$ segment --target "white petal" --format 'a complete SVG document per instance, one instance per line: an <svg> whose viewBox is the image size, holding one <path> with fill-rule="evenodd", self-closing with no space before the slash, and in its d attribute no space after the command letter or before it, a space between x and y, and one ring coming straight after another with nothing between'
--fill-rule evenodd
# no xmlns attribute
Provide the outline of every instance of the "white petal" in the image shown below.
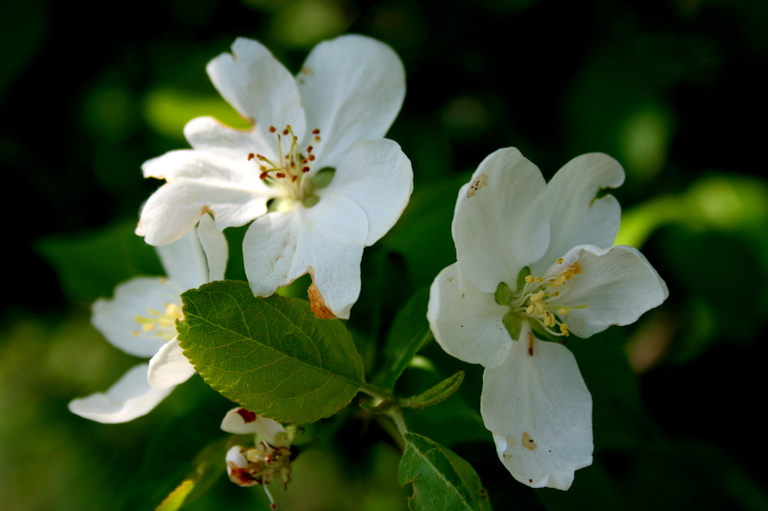
<svg viewBox="0 0 768 511"><path fill-rule="evenodd" d="M509 306L501 306L496 303L493 294L481 291L465 278L458 266L456 262L441 271L431 286L427 317L436 340L446 352L466 362L479 363L487 367L500 365L507 357L512 344L509 334L502 322L504 315L510 311Z"/></svg>
<svg viewBox="0 0 768 511"><path fill-rule="evenodd" d="M574 471L591 464L593 448L591 415L592 407L591 396L581 376L573 355L563 345L534 339L532 348L528 340L515 341L511 353L503 365L485 370L481 406L481 411L487 428L492 432L500 459L516 480L533 487L550 487L567 490L574 479ZM524 334L530 332L524 327Z"/></svg>
<svg viewBox="0 0 768 511"><path fill-rule="evenodd" d="M198 287L207 281L207 270L206 259L196 232L192 230L180 239L169 244L155 247L169 279L183 291Z"/></svg>
<svg viewBox="0 0 768 511"><path fill-rule="evenodd" d="M261 139L261 134L253 129L243 130L230 127L223 124L213 117L205 116L192 119L184 126L184 136L194 149L237 161L246 159L250 153L261 153L266 155L274 150L275 136L270 134L266 140Z"/></svg>
<svg viewBox="0 0 768 511"><path fill-rule="evenodd" d="M93 394L87 397L73 400L69 404L70 411L85 418L103 423L121 423L130 421L149 412L171 392L173 388L160 390L150 387L147 381L147 370L148 364L140 364L131 369L104 394L100 393Z"/></svg>
<svg viewBox="0 0 768 511"><path fill-rule="evenodd" d="M413 174L410 161L395 142L383 139L360 142L346 156L336 170L333 181L327 188L318 190L316 194L322 198L331 193L340 193L351 199L365 212L368 222L368 234L365 241L366 246L372 245L391 229L401 215L409 200L413 187Z"/></svg>
<svg viewBox="0 0 768 511"><path fill-rule="evenodd" d="M254 125L255 136L260 140L274 140L274 136L268 132L269 127L273 126L280 130L291 124L296 136L301 140L305 131L305 116L299 91L294 79L285 67L260 42L238 37L231 47L232 53L223 53L211 61L206 68L212 82L222 96L244 117Z"/></svg>
<svg viewBox="0 0 768 511"><path fill-rule="evenodd" d="M91 322L105 337L113 345L129 354L142 357L151 357L171 338L175 336L175 332L166 337L158 336L156 331L143 332L140 324L136 322L136 317L152 317L150 310L165 312L166 303L181 304L179 294L184 291L169 280L156 278L138 277L117 286L113 299L100 299L93 304Z"/></svg>
<svg viewBox="0 0 768 511"><path fill-rule="evenodd" d="M150 386L156 389L168 389L186 381L196 372L194 367L184 355L177 338L174 338L166 343L151 359L149 363L147 378Z"/></svg>
<svg viewBox="0 0 768 511"><path fill-rule="evenodd" d="M485 158L473 175L471 181L460 190L452 227L453 238L456 244L458 262L463 273L481 290L493 293L502 281L514 289L519 271L525 266L537 261L544 253L549 242L549 219L542 201L538 200L545 188L545 182L538 168L525 158L514 148L499 149Z"/></svg>
<svg viewBox="0 0 768 511"><path fill-rule="evenodd" d="M549 248L538 264L531 267L533 274L540 275L559 257L574 246L588 244L603 247L611 247L618 231L621 216L619 202L610 194L596 200L596 194L602 190L621 186L624 180L624 172L620 164L609 156L599 153L592 153L576 157L559 170L547 186L545 194L551 216L551 238Z"/></svg>
<svg viewBox="0 0 768 511"><path fill-rule="evenodd" d="M261 439L273 446L289 446L286 430L281 424L271 419L256 414L241 407L237 407L227 412L221 424L221 429L227 432L235 434L247 434L254 433L259 435Z"/></svg>
<svg viewBox="0 0 768 511"><path fill-rule="evenodd" d="M317 128L321 129L322 143L316 144L318 157L325 166L339 167L347 152L360 141L380 138L384 136L400 110L405 94L405 77L403 65L393 50L386 45L370 38L358 35L346 35L319 44L313 49L296 78L307 113L307 127L311 130Z"/></svg>
<svg viewBox="0 0 768 511"><path fill-rule="evenodd" d="M360 293L360 262L368 229L366 215L353 201L339 194L332 194L323 198L313 208L305 208L300 204L288 213L270 213L253 222L246 233L243 244L245 271L254 294L258 296L269 296L279 287L286 285L307 272L312 274L313 282L322 296L327 306L337 317L348 318L350 310Z"/></svg>
<svg viewBox="0 0 768 511"><path fill-rule="evenodd" d="M562 318L568 325L570 331L581 337L587 337L604 330L611 325L625 325L633 323L645 312L661 304L668 297L668 291L665 283L643 255L633 247L617 246L606 249L587 245L574 248L563 256L564 262L558 267L553 268L552 273L555 274L578 261L582 271L565 286L556 304L576 307L586 304L584 308L573 309Z"/></svg>
<svg viewBox="0 0 768 511"><path fill-rule="evenodd" d="M264 214L267 210L266 204L271 196L253 190L222 182L183 178L167 183L158 189L149 199L143 208L140 220L135 233L144 237L147 243L155 246L167 244L179 239L191 230L205 212L212 212L216 221L216 228L222 231L227 227L240 226Z"/></svg>
<svg viewBox="0 0 768 511"><path fill-rule="evenodd" d="M228 256L228 246L226 238L222 232L215 228L215 224L210 215L203 215L198 225L197 233L199 241L203 248L207 262L206 278L204 282L224 280Z"/></svg>

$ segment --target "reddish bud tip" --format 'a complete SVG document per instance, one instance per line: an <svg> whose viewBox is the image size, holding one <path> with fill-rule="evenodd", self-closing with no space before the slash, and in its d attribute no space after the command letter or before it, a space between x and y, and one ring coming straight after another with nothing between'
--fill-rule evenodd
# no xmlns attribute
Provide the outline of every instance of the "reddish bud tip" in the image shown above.
<svg viewBox="0 0 768 511"><path fill-rule="evenodd" d="M236 413L238 413L243 419L246 423L249 423L255 421L257 417L257 415L253 412L241 407L237 409Z"/></svg>

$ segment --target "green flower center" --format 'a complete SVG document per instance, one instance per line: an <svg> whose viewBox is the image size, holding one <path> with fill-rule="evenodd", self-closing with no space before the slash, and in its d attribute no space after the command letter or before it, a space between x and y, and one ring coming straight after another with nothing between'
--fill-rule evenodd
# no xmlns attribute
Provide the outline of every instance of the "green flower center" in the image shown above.
<svg viewBox="0 0 768 511"><path fill-rule="evenodd" d="M535 277L531 275L528 267L523 268L517 278L517 290L513 291L506 283L500 282L494 295L497 304L510 306L510 311L503 319L503 323L509 332L512 339L519 339L523 320L527 320L533 329L547 336L561 337L569 335L569 328L564 319L572 309L585 308L586 304L575 306L566 306L556 303L566 285L582 272L580 263L576 262L559 273L548 277ZM556 264L561 266L564 261L561 257Z"/></svg>

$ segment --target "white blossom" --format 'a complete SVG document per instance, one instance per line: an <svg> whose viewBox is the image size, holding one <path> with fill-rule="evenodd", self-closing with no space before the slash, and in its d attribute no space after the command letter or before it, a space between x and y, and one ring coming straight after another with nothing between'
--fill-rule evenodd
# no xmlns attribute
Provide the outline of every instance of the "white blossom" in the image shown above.
<svg viewBox="0 0 768 511"><path fill-rule="evenodd" d="M411 163L395 142L383 138L400 109L405 93L404 70L398 57L388 46L364 36L346 35L316 46L295 78L261 43L241 37L234 42L231 54L223 53L207 65L207 73L222 96L252 125L248 130L232 129L207 116L191 120L183 131L193 149L173 151L144 163L144 176L167 180L147 201L136 232L153 245L165 245L185 235L205 212L213 214L218 230L250 223L243 244L245 271L255 296L267 296L308 272L313 281L309 296L318 317L347 317L360 292L360 263L364 246L372 245L393 226L408 202L412 188Z"/></svg>
<svg viewBox="0 0 768 511"><path fill-rule="evenodd" d="M212 219L207 214L200 219L200 226L182 238L166 246L158 247L157 251L168 278L137 277L117 286L113 299L100 299L92 306L92 323L111 344L131 355L150 358L148 362L136 365L105 393L98 393L71 401L68 406L72 412L85 418L104 423L123 423L147 414L179 384L187 380L196 371L184 355L177 340L175 322L182 317L180 294L210 281L223 279L227 256L226 241L221 233L214 228Z"/></svg>
<svg viewBox="0 0 768 511"><path fill-rule="evenodd" d="M458 260L439 274L432 285L427 316L436 339L454 357L485 366L481 411L486 427L492 432L499 457L514 478L530 486L569 489L576 469L591 465L593 448L591 415L592 401L572 353L557 341L571 334L586 338L611 326L631 324L648 310L661 304L668 295L666 285L642 254L632 247L612 246L619 227L621 209L614 197L598 193L621 185L625 175L619 163L604 154L586 154L571 160L547 185L539 169L513 148L506 148L489 155L459 192L452 228Z"/></svg>

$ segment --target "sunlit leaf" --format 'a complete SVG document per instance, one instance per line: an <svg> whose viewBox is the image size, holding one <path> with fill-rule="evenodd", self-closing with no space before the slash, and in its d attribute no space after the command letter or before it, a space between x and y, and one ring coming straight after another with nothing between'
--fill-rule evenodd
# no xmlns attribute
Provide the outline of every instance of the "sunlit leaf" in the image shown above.
<svg viewBox="0 0 768 511"><path fill-rule="evenodd" d="M285 423L306 423L330 416L349 403L363 382L362 362L348 331L340 320L319 320L314 317L307 301L275 295L268 298L254 297L247 283L236 281L222 281L208 284L182 294L184 319L177 327L184 352L207 383L226 397L259 414Z"/></svg>

